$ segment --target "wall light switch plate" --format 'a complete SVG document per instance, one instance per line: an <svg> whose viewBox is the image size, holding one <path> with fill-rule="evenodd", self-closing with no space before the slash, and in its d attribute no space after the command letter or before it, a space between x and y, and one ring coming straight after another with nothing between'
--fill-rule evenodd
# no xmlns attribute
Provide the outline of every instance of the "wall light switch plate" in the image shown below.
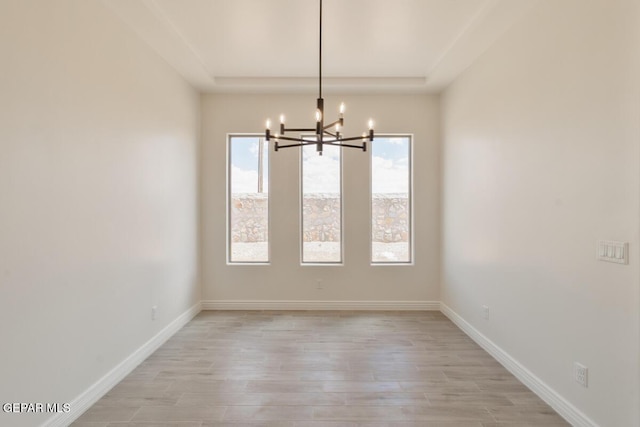
<svg viewBox="0 0 640 427"><path fill-rule="evenodd" d="M628 260L629 244L626 242L620 242L614 241L602 240L598 241L597 254L597 260L622 264L628 264Z"/></svg>

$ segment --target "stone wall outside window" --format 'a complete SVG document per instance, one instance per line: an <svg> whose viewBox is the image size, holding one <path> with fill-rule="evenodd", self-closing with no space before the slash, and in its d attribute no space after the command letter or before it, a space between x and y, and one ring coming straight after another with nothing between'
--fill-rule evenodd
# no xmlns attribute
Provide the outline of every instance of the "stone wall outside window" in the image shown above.
<svg viewBox="0 0 640 427"><path fill-rule="evenodd" d="M380 194L373 197L373 216L374 226L372 232L373 242L391 243L398 242L407 242L410 218L408 198L406 194ZM234 222L231 227L231 235L233 242L249 243L266 241L268 233L267 214L267 194L255 193L236 194L232 198L232 206ZM340 240L340 223L339 200L336 194L315 194L306 196L303 203L306 221L305 227L307 231L304 236L305 241L335 242Z"/></svg>

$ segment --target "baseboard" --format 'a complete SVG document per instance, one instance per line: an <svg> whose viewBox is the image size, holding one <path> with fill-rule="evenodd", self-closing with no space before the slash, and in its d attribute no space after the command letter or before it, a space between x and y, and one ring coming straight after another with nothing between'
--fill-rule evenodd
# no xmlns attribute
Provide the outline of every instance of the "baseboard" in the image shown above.
<svg viewBox="0 0 640 427"><path fill-rule="evenodd" d="M596 423L588 417L520 363L505 351L480 332L444 303L440 303L441 307L440 311L446 316L472 339L486 351L490 354L519 380L549 405L568 422L573 426L578 427L599 427Z"/></svg>
<svg viewBox="0 0 640 427"><path fill-rule="evenodd" d="M76 398L70 403L71 411L67 413L60 413L43 423L41 427L65 427L69 425L79 417L96 402L137 367L142 362L154 352L179 330L197 315L201 310L201 303L197 303L173 321L114 368Z"/></svg>
<svg viewBox="0 0 640 427"><path fill-rule="evenodd" d="M440 311L440 303L437 301L319 301L269 300L210 300L201 302L203 310L328 310L332 311L339 310L366 311Z"/></svg>

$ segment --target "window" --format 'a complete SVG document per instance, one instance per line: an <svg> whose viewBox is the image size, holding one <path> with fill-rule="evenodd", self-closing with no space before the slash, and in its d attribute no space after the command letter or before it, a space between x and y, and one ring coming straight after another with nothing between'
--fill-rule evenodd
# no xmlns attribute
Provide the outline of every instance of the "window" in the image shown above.
<svg viewBox="0 0 640 427"><path fill-rule="evenodd" d="M371 144L371 213L372 263L412 263L412 228L411 205L411 137L406 135L396 136L377 136Z"/></svg>
<svg viewBox="0 0 640 427"><path fill-rule="evenodd" d="M341 191L341 148L332 146L325 146L322 157L317 153L315 145L302 147L302 263L342 263L342 214Z"/></svg>
<svg viewBox="0 0 640 427"><path fill-rule="evenodd" d="M269 169L267 144L261 136L229 136L228 159L228 263L269 263Z"/></svg>

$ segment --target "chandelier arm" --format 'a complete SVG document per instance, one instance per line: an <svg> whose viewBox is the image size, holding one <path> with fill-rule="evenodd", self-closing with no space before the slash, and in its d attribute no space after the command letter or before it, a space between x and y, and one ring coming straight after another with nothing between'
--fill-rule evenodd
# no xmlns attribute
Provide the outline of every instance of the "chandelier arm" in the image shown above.
<svg viewBox="0 0 640 427"><path fill-rule="evenodd" d="M278 149L289 148L295 147L299 147L311 145L316 145L316 142L305 142L303 143L294 144L282 145L278 145ZM362 147L357 147L360 148Z"/></svg>
<svg viewBox="0 0 640 427"><path fill-rule="evenodd" d="M316 130L316 128L287 128L284 130L288 131L295 132L297 131L302 132L315 132Z"/></svg>
<svg viewBox="0 0 640 427"><path fill-rule="evenodd" d="M289 141L300 142L308 142L311 144L315 144L318 142L316 141L311 141L311 142L307 139L291 137L281 136L276 137L272 137L272 139Z"/></svg>
<svg viewBox="0 0 640 427"><path fill-rule="evenodd" d="M355 148L364 149L364 144L362 145L344 144L340 142L325 142L325 144L329 145L342 147Z"/></svg>
<svg viewBox="0 0 640 427"><path fill-rule="evenodd" d="M291 137L283 136L281 135L277 137L273 136L271 138L275 140L281 140L305 143L304 145L308 145L317 144L319 141L309 141L308 139ZM323 139L322 143L331 144L334 142L344 142L360 140L364 138L361 136L357 136L353 137L344 138L336 139L332 140L334 141L328 140ZM334 134L327 132L324 133L335 138L338 138ZM368 135L363 139L370 140ZM332 145L338 145L337 143ZM346 145L347 144L341 144Z"/></svg>
<svg viewBox="0 0 640 427"><path fill-rule="evenodd" d="M354 141L358 140L362 141L363 139L370 140L368 134L367 136L363 138L362 136L351 137L347 138L342 138L341 141Z"/></svg>
<svg viewBox="0 0 640 427"><path fill-rule="evenodd" d="M338 124L342 125L342 121L339 119L331 123L324 126L323 129L327 129L333 127Z"/></svg>

